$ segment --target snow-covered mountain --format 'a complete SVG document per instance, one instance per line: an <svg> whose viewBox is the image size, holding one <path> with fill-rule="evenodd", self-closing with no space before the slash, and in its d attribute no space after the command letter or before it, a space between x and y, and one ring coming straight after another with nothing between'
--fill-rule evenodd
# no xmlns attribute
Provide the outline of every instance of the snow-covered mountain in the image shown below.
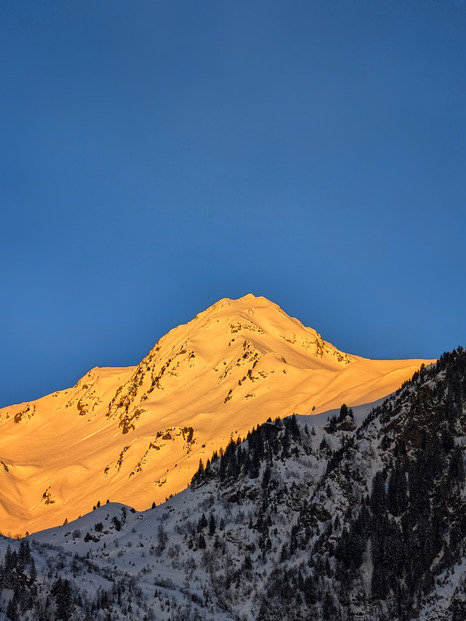
<svg viewBox="0 0 466 621"><path fill-rule="evenodd" d="M190 487L163 504L143 512L111 502L71 523L32 535L20 542L0 538L0 619L92 621L301 621L312 619L319 621L406 621L412 619L431 621L461 621L466 618L466 480L465 476L466 422L466 352L460 348L419 372L393 395L372 407L341 408L326 414L295 416L263 423L242 443L231 442L222 456L216 456L197 472Z"/></svg>
<svg viewBox="0 0 466 621"><path fill-rule="evenodd" d="M175 328L162 338L135 368L93 368L72 388L49 395L35 401L0 409L0 531L12 535L33 532L74 519L108 500L127 504L143 510L186 488L201 459L205 462L213 453L271 417L316 414L345 403L354 406L374 401L391 393L417 370L426 360L371 360L344 353L322 339L319 333L286 314L277 305L262 297L248 295L237 300L223 299L198 315L189 323Z"/></svg>

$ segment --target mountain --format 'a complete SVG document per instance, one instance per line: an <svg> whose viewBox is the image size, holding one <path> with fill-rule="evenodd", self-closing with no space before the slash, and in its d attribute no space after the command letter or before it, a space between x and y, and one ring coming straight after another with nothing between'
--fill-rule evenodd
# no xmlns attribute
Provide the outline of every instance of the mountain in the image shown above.
<svg viewBox="0 0 466 621"><path fill-rule="evenodd" d="M142 510L184 489L197 469L200 458L205 462L213 453L271 417L317 413L346 404L353 406L374 401L392 392L427 360L371 360L342 352L322 338L319 333L284 313L277 305L262 297L248 295L237 300L223 299L198 315L191 321L172 330L162 338L136 367L92 369L70 389L56 392L35 401L0 409L0 532L13 535L32 532L71 520L108 500L124 503Z"/></svg>
<svg viewBox="0 0 466 621"><path fill-rule="evenodd" d="M356 619L363 621L459 621L466 618L466 481L465 477L466 423L466 352L460 349L442 356L437 363L419 371L394 394L375 406L344 407L322 415L293 416L266 422L252 431L243 443L231 442L222 456L217 456L197 472L190 487L162 505L140 513L129 507L110 503L71 523L39 533L20 541L0 539L0 618L43 619L91 619L95 621L151 620L168 621L348 621Z"/></svg>

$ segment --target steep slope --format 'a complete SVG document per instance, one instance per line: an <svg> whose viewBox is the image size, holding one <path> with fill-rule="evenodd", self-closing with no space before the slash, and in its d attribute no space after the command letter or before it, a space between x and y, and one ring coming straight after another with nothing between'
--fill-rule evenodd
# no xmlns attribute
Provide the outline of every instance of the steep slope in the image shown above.
<svg viewBox="0 0 466 621"><path fill-rule="evenodd" d="M231 443L225 453L196 474L193 485L161 506L142 513L114 504L106 505L70 524L33 535L29 540L37 571L35 580L24 542L0 541L0 611L8 606L23 619L91 618L96 620L151 619L178 621L296 621L309 619L335 621L402 621L412 619L431 621L461 621L466 615L466 481L465 477L466 423L466 352L461 350L442 356L438 363L418 373L402 389L369 412L367 405L314 416L294 416L264 423L241 444ZM65 602L62 592L75 594ZM69 616L57 616L60 609Z"/></svg>
<svg viewBox="0 0 466 621"><path fill-rule="evenodd" d="M4 465L0 472L0 528L3 533L20 534L55 525L74 518L108 499L144 509L185 488L201 460L271 416L316 413L346 403L355 405L372 401L392 392L426 360L374 361L341 352L310 328L291 318L276 305L264 298L248 295L238 300L222 300L197 316L190 322L174 329L161 339L137 367L92 369L71 389L54 393L36 401L0 409L0 459Z"/></svg>

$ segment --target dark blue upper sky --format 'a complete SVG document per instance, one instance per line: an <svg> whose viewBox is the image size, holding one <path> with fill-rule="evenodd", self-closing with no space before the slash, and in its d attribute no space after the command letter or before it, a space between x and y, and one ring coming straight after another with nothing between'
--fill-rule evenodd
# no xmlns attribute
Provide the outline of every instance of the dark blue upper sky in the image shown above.
<svg viewBox="0 0 466 621"><path fill-rule="evenodd" d="M430 0L322 1L86 0L3 0L0 7L1 221L0 233L1 281L0 405L32 399L72 384L92 366L137 364L161 335L223 297L239 297L248 292L267 296L345 351L373 358L433 357L466 342L465 312L466 150L466 2Z"/></svg>

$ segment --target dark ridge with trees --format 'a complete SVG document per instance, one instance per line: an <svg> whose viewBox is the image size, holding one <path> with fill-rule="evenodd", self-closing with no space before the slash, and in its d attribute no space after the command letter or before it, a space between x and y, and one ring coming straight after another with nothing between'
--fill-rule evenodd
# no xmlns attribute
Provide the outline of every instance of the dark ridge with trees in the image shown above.
<svg viewBox="0 0 466 621"><path fill-rule="evenodd" d="M370 611L373 619L415 619L420 602L434 589L436 579L460 562L465 552L466 504L461 494L465 482L464 447L458 440L464 436L466 392L466 354L461 347L453 352L444 354L434 366L422 368L391 397L372 411L355 433L344 436L338 449L332 451L324 435L320 448L326 455L326 470L311 498L299 497L293 499L300 507L299 521L290 528L289 540L282 548L280 563L274 571L267 589L260 617L264 621L277 619L350 619L355 611ZM255 479L261 476L261 487L266 503L272 500L277 483L271 475L272 462L310 453L306 435L293 416L274 422L270 421L253 430L242 445L232 441L221 456L216 455L193 477L193 486L199 486L215 480L224 485L240 479ZM369 436L377 446L384 465L373 476L369 489L358 478L358 444ZM361 498L355 506L348 505L342 515L327 515L318 498L323 494L331 494L336 484L348 497ZM338 415L332 416L324 428L329 435L340 429L355 429L353 413L344 403ZM270 511L265 508L254 526L263 533L258 544L265 558L269 544ZM466 618L466 605L457 601L448 618L457 620ZM299 551L306 552L306 566L296 570L287 567ZM364 575L372 567L369 583L365 583ZM302 612L296 613L296 600Z"/></svg>

